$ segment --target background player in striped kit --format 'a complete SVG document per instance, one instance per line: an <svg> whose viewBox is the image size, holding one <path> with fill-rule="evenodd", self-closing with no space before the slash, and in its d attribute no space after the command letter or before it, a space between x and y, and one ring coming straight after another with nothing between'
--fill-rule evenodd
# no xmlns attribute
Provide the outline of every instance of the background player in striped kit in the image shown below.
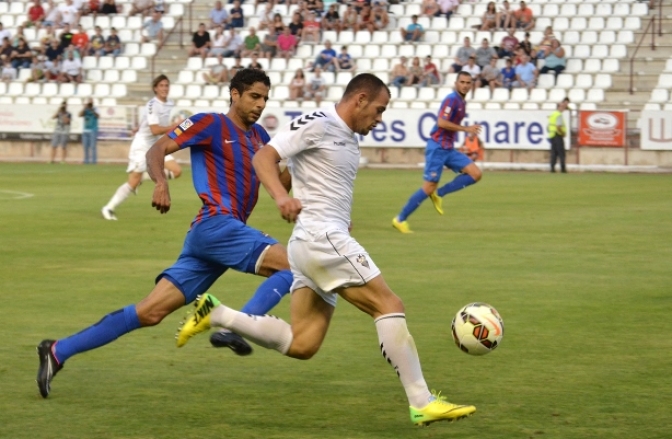
<svg viewBox="0 0 672 439"><path fill-rule="evenodd" d="M194 300L197 295L203 293L229 268L266 277L247 306L262 314L270 310L289 290L292 280L286 249L271 237L246 225L246 221L257 202L259 183L252 165L252 157L260 147L270 139L268 133L256 123L265 108L271 81L263 71L246 69L237 72L230 85L232 107L227 114L198 114L186 120L152 146L147 155L148 168L155 185L152 204L163 214L170 209L170 196L164 172L164 156L181 148L190 147L194 186L203 204L186 237L183 249L176 263L158 275L153 291L137 304L124 307L107 315L99 322L69 337L58 340L43 340L38 346L39 364L37 382L41 395L46 398L50 391L50 381L70 356L106 345L121 336L141 327L157 325L169 314ZM288 191L292 180L287 171L276 170Z"/></svg>
<svg viewBox="0 0 672 439"><path fill-rule="evenodd" d="M481 179L481 171L467 156L455 149L455 143L457 132L462 131L479 135L481 126L477 124L466 126L460 125L466 113L465 95L471 90L473 80L470 74L466 72L459 72L455 84L455 91L447 96L442 103L438 114L437 121L430 133L430 138L427 142L425 155L426 155L423 186L412 195L398 216L392 219L392 226L403 233L412 233L406 220L420 205L424 200L430 197L438 213L443 215L442 202L442 197L477 182ZM437 189L444 166L459 174L454 180Z"/></svg>

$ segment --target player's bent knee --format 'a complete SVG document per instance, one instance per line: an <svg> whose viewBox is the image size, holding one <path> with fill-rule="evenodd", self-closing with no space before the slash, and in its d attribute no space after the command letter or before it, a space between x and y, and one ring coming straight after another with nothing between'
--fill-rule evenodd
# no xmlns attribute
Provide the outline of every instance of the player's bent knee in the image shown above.
<svg viewBox="0 0 672 439"><path fill-rule="evenodd" d="M141 310L137 308L138 319L143 327L152 326L158 325L168 314L160 310Z"/></svg>
<svg viewBox="0 0 672 439"><path fill-rule="evenodd" d="M301 360L308 360L312 358L318 351L320 346L310 343L303 343L295 339L286 355L290 357Z"/></svg>

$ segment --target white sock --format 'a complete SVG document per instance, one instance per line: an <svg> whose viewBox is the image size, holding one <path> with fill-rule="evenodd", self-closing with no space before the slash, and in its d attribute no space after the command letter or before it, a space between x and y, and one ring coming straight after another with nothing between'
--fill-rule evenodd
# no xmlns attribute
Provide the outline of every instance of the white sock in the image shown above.
<svg viewBox="0 0 672 439"><path fill-rule="evenodd" d="M293 339L291 327L288 323L274 316L267 315L259 316L242 313L234 310L223 305L219 305L212 311L210 319L213 326L218 326L226 328L265 348L274 349L285 355L288 351Z"/></svg>
<svg viewBox="0 0 672 439"><path fill-rule="evenodd" d="M169 169L164 169L164 174L166 178L170 180L170 179L174 179L174 175L173 171L167 170Z"/></svg>
<svg viewBox="0 0 672 439"><path fill-rule="evenodd" d="M125 199L135 192L133 190L129 183L125 183L119 187L113 196L105 207L110 210L114 211Z"/></svg>
<svg viewBox="0 0 672 439"><path fill-rule="evenodd" d="M405 390L410 406L417 408L423 408L433 399L424 379L417 350L413 339L408 330L404 313L393 313L380 316L374 322L378 333L380 346L383 356L396 371Z"/></svg>

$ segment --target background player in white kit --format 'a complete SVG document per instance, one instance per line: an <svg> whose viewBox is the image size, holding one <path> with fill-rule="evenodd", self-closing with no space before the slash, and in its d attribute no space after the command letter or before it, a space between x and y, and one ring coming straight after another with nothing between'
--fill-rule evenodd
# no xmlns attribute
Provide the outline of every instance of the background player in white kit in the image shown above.
<svg viewBox="0 0 672 439"><path fill-rule="evenodd" d="M438 394L430 392L423 376L415 344L407 328L403 303L386 284L379 270L364 248L349 233L354 181L358 169L360 154L357 134L366 135L381 121L390 99L390 91L380 79L370 74L359 74L350 81L341 100L336 106L321 109L292 121L254 155L253 164L256 174L274 200L284 219L296 223L287 248L293 278L291 304L291 325L273 316L254 316L236 311L223 305L211 295L205 294L197 300L194 314L185 321L177 336L177 347L184 345L193 335L206 330L212 325L227 328L264 347L274 349L287 356L300 359L309 359L317 352L325 337L336 303L337 294L373 318L383 356L396 371L406 392L410 407L411 422L421 425L444 420L452 421L470 416L476 407L451 404ZM295 199L290 197L280 180L276 164L282 159L288 159Z"/></svg>
<svg viewBox="0 0 672 439"><path fill-rule="evenodd" d="M133 139L129 153L129 164L127 169L128 181L119 187L111 199L102 209L102 215L107 220L117 220L115 209L132 194L136 194L136 190L143 180L143 175L146 171L147 167L145 155L152 145L164 134L176 128L176 124L171 124L170 113L174 106L173 101L168 99L170 87L170 82L166 75L160 75L152 81L152 86L155 96L148 101L138 130ZM181 168L172 155L167 155L165 159L165 167L166 177L170 179L177 178L181 175Z"/></svg>

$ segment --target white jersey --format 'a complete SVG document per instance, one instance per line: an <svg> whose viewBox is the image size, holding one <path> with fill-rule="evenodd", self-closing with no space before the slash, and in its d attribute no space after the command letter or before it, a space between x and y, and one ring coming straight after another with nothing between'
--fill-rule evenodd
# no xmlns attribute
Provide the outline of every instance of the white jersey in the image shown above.
<svg viewBox="0 0 672 439"><path fill-rule="evenodd" d="M350 223L354 183L359 164L360 155L359 144L355 134L337 114L334 105L304 115L285 126L269 141L283 159L288 159L288 167L292 177L292 187L294 196L301 201L303 207L294 230L295 234L301 229L311 232L319 232L331 228L347 231Z"/></svg>
<svg viewBox="0 0 672 439"><path fill-rule="evenodd" d="M136 151L146 153L149 149L161 136L152 134L150 129L150 125L166 126L170 125L170 115L174 105L173 101L169 100L163 102L154 97L148 101L145 107L145 111L142 117L139 128L133 139L131 146L131 154Z"/></svg>

